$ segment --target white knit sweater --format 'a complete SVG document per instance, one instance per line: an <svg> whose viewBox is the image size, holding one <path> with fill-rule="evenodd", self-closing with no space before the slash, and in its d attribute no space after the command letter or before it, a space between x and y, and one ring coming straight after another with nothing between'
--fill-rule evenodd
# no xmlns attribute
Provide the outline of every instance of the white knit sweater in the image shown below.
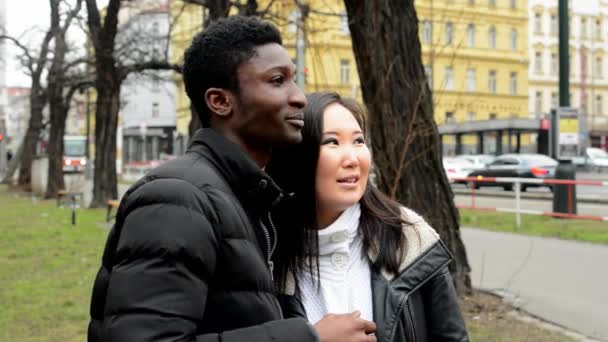
<svg viewBox="0 0 608 342"><path fill-rule="evenodd" d="M373 320L372 291L371 287L370 264L368 256L363 253L362 240L358 233L360 213L360 207L358 203L344 211L336 221L326 228L318 231L319 251L320 289L316 278L311 278L310 273L306 272L301 277L300 287L303 304L310 323L315 324L327 313L349 313L359 309L362 319Z"/></svg>

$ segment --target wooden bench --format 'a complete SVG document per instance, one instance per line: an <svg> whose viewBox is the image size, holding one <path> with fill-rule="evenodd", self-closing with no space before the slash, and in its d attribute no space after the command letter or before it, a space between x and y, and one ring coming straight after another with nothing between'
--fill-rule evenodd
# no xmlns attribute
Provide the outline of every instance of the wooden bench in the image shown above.
<svg viewBox="0 0 608 342"><path fill-rule="evenodd" d="M82 201L83 199L83 194L82 192L74 191L69 191L62 189L57 192L57 205L58 207L62 205L63 201L67 198L71 199L72 203L75 207L76 204L77 199L78 200Z"/></svg>
<svg viewBox="0 0 608 342"><path fill-rule="evenodd" d="M118 209L120 202L119 200L113 199L109 199L111 200L107 200L107 211L106 222L110 222L112 218L116 217L114 216L112 216L112 210L113 208Z"/></svg>

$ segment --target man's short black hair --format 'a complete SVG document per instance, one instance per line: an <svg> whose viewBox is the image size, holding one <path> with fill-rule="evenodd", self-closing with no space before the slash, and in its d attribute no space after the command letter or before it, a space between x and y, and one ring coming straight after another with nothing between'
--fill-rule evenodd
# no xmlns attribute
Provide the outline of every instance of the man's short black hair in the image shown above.
<svg viewBox="0 0 608 342"><path fill-rule="evenodd" d="M196 36L191 45L187 50L184 57L183 75L186 91L197 112L203 126L208 128L211 114L203 96L210 87L222 88L238 92L239 88L237 73L237 69L241 63L248 60L254 56L256 46L272 43L282 44L281 34L276 27L255 17L236 16L218 20Z"/></svg>

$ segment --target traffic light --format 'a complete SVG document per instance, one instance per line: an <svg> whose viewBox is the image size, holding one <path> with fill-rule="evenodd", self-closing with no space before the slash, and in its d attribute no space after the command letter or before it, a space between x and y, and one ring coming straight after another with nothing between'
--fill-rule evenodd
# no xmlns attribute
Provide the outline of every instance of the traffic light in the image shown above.
<svg viewBox="0 0 608 342"><path fill-rule="evenodd" d="M4 136L0 131L0 142L2 142L4 138Z"/></svg>

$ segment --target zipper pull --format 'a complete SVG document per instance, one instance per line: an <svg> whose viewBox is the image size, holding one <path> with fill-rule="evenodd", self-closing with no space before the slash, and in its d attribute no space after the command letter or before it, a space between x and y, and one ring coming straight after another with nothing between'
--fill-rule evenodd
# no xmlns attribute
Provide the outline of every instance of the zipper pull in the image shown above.
<svg viewBox="0 0 608 342"><path fill-rule="evenodd" d="M273 273L274 269L274 265L273 261L268 261L268 265L270 270L271 281L272 279L274 282L274 277Z"/></svg>

